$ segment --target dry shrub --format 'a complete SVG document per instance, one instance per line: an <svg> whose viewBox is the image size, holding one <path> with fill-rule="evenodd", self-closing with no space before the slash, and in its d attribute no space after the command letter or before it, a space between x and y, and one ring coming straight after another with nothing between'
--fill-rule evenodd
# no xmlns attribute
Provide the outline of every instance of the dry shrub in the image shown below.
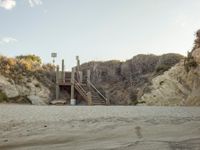
<svg viewBox="0 0 200 150"><path fill-rule="evenodd" d="M6 94L1 91L0 92L0 102L6 102L8 98L7 98Z"/></svg>
<svg viewBox="0 0 200 150"><path fill-rule="evenodd" d="M200 31L199 29L196 33L196 39L195 39L193 48L192 48L191 52L188 52L187 56L184 61L184 66L186 71L189 72L191 68L196 68L197 66L197 62L195 61L193 55L192 57L192 53L195 49L200 48Z"/></svg>
<svg viewBox="0 0 200 150"><path fill-rule="evenodd" d="M25 75L28 78L36 78L43 83L48 86L54 84L55 80L55 71L54 73L55 68L56 67L50 64L45 64L41 65L41 61L40 57L33 55L29 55L25 56L21 55L22 56L18 56L15 58L9 58L4 56L0 56L0 73L5 76L12 79L17 83L24 79Z"/></svg>
<svg viewBox="0 0 200 150"><path fill-rule="evenodd" d="M165 54L161 56L160 56L158 64L156 66L156 73L163 73L168 70L173 66L179 62L183 57L182 55L171 53L167 54Z"/></svg>
<svg viewBox="0 0 200 150"><path fill-rule="evenodd" d="M192 57L192 52L188 52L188 54L184 61L184 66L186 71L189 72L190 69L193 68L197 67L197 65L196 60L195 62L193 55Z"/></svg>

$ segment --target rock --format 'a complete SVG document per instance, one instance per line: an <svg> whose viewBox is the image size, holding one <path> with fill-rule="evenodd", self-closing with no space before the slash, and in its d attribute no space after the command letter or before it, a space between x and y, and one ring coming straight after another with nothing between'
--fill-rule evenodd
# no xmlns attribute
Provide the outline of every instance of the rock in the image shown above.
<svg viewBox="0 0 200 150"><path fill-rule="evenodd" d="M35 95L29 95L31 96L27 96L27 97L31 102L33 105L46 105L46 102L45 104L46 99L40 97Z"/></svg>
<svg viewBox="0 0 200 150"><path fill-rule="evenodd" d="M0 76L0 90L4 93L5 93L8 98L13 98L19 96L19 93L17 89L15 84L12 84L10 83L14 81L9 82L9 79L1 75Z"/></svg>
<svg viewBox="0 0 200 150"><path fill-rule="evenodd" d="M160 72L156 76L161 74L165 71L169 69L177 63L183 58L181 55L175 54L165 54L160 56L152 55L145 55L141 54L133 57L133 58L124 62L116 61L117 60L102 62L92 62L86 63L81 65L80 68L86 76L86 73L88 69L91 71L91 81L97 88L99 90L106 96L113 105L122 105L137 104L137 98L140 98L143 94L144 89L149 85L152 78L155 74L158 66L160 68Z"/></svg>
<svg viewBox="0 0 200 150"><path fill-rule="evenodd" d="M182 64L177 64L177 65L173 67L162 75L158 76L153 79L152 80L150 88L151 91L149 93L145 93L141 98L139 101L142 102L146 102L147 105L169 106L185 105L184 102L185 100L186 102L187 97L191 92L189 88L190 87L186 85L185 82L187 75L187 74Z"/></svg>
<svg viewBox="0 0 200 150"><path fill-rule="evenodd" d="M193 49L192 50L192 55L196 64L196 65L191 67L190 69L186 71L185 68L185 63L181 62L179 63L168 71L163 74L163 75L155 77L152 81L152 85L150 87L150 92L144 94L139 101L144 102L148 105L161 105L172 106L176 105L193 106L200 106L200 51L199 44L200 31L198 31L197 34L197 38L195 41L195 45Z"/></svg>
<svg viewBox="0 0 200 150"><path fill-rule="evenodd" d="M184 69L184 68L183 64L178 64L163 75L157 77L152 80L151 92L149 93L145 93L142 97L140 101L145 101L147 105L172 106L178 105L181 106L200 106L200 78L195 75L193 71L190 71L188 74Z"/></svg>
<svg viewBox="0 0 200 150"><path fill-rule="evenodd" d="M30 82L22 82L20 85L19 83L17 84L12 80L1 75L0 76L0 90L4 93L5 93L8 98L13 99L17 97L18 97L18 100L21 97L26 97L30 100L33 105L43 105L48 104L49 100L51 99L50 96L50 90L41 83L38 80L34 79ZM26 76L24 80L26 81Z"/></svg>

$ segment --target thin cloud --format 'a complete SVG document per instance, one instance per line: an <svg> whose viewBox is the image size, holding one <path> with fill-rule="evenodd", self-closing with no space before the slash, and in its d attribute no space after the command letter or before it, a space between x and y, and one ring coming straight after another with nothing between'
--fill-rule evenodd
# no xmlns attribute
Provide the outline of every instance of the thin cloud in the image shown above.
<svg viewBox="0 0 200 150"><path fill-rule="evenodd" d="M42 3L42 0L28 0L28 2L31 8L32 7L33 7L37 5L42 5L43 1Z"/></svg>
<svg viewBox="0 0 200 150"><path fill-rule="evenodd" d="M0 0L0 7L5 8L3 9L9 10L13 9L16 5L16 1L14 0Z"/></svg>
<svg viewBox="0 0 200 150"><path fill-rule="evenodd" d="M14 43L19 41L14 38L10 37L4 37L0 39L0 44L9 44Z"/></svg>
<svg viewBox="0 0 200 150"><path fill-rule="evenodd" d="M0 0L0 7L1 7L7 10L12 10L15 6L16 8L16 4L17 4L16 0ZM28 1L28 3L30 7L34 7L38 5L42 5L43 4L42 0L25 0L27 3Z"/></svg>

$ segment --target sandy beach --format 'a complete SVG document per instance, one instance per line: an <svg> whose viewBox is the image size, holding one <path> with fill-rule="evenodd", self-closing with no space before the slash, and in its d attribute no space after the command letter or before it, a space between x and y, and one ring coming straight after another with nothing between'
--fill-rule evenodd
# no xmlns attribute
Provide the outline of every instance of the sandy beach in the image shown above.
<svg viewBox="0 0 200 150"><path fill-rule="evenodd" d="M39 106L17 105L0 105L0 150L70 150L150 150L200 150L200 108L196 107L169 107L123 106L96 106L92 107L84 106Z"/></svg>

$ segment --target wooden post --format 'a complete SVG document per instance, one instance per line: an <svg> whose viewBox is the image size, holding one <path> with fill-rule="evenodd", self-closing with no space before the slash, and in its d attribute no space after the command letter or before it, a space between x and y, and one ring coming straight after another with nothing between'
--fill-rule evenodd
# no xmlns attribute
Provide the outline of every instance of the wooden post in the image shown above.
<svg viewBox="0 0 200 150"><path fill-rule="evenodd" d="M93 105L92 100L92 93L90 92L87 93L88 101L88 105ZM90 88L90 75L91 73L89 69L87 71L87 84L89 90Z"/></svg>
<svg viewBox="0 0 200 150"><path fill-rule="evenodd" d="M88 101L88 105L92 105L93 104L92 101L92 96L91 92L89 92L87 93Z"/></svg>
<svg viewBox="0 0 200 150"><path fill-rule="evenodd" d="M91 78L91 73L89 69L87 71L87 85L89 85L91 79L90 76Z"/></svg>
<svg viewBox="0 0 200 150"><path fill-rule="evenodd" d="M60 99L59 98L60 89L59 86L59 66L57 66L56 69L56 100Z"/></svg>
<svg viewBox="0 0 200 150"><path fill-rule="evenodd" d="M76 71L77 77L77 81L80 82L80 76L79 72L80 68L80 63L79 56L76 56L77 65L76 66Z"/></svg>
<svg viewBox="0 0 200 150"><path fill-rule="evenodd" d="M83 81L83 72L81 71L79 71L80 81L81 84Z"/></svg>
<svg viewBox="0 0 200 150"><path fill-rule="evenodd" d="M74 88L75 80L74 82L75 76L75 68L72 68L71 77L71 105L75 105L76 103L76 101L74 97L74 90L75 86Z"/></svg>
<svg viewBox="0 0 200 150"><path fill-rule="evenodd" d="M78 70L80 66L80 61L79 56L76 56L77 64Z"/></svg>
<svg viewBox="0 0 200 150"><path fill-rule="evenodd" d="M61 78L63 83L65 83L65 70L64 59L62 59L62 71Z"/></svg>

